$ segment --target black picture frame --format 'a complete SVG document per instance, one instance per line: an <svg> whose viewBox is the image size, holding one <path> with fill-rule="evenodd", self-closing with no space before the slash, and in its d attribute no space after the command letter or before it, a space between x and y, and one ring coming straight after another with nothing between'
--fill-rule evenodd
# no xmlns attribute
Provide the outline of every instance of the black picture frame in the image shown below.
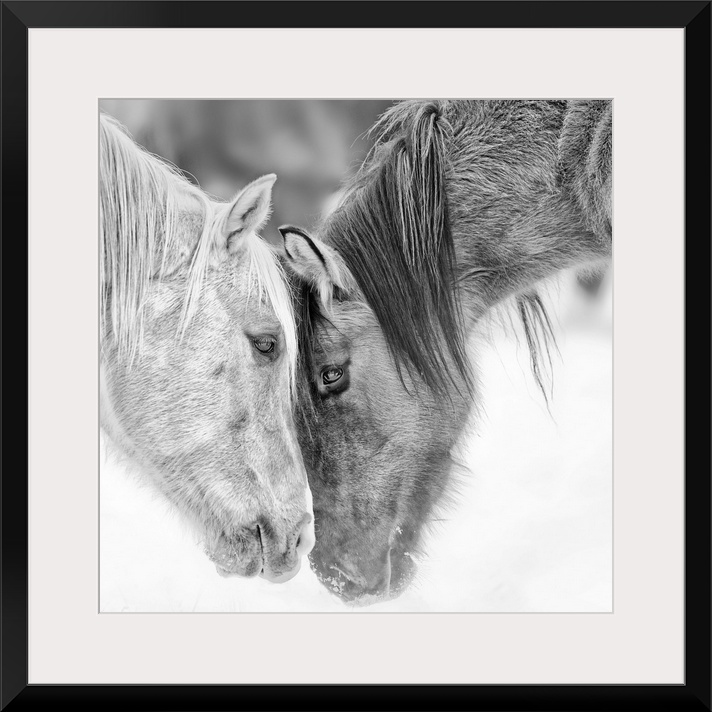
<svg viewBox="0 0 712 712"><path fill-rule="evenodd" d="M7 380L24 387L12 390L3 433L9 446L2 481L1 673L0 708L14 710L53 708L62 704L77 710L116 709L187 710L260 709L351 709L624 710L710 710L710 89L710 2L625 1L611 2L437 2L408 2L377 3L349 2L81 1L40 1L2 1L2 235L4 295L13 295L2 315L12 343L5 355ZM27 493L28 275L28 28L100 28L303 27L363 27L370 18L377 27L580 28L685 28L685 228L686 232L685 283L686 452L685 499L685 685L425 685L179 686L157 685L28 685L28 497Z"/></svg>

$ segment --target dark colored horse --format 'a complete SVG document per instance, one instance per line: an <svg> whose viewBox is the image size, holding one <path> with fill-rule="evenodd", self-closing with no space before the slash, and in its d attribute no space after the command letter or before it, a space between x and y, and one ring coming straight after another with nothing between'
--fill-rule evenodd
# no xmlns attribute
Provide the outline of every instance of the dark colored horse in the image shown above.
<svg viewBox="0 0 712 712"><path fill-rule="evenodd" d="M376 123L377 143L335 211L326 218L315 239L298 228L282 227L287 261L302 281L300 347L305 375L301 397L300 441L313 494L317 542L310 559L321 580L346 600L366 602L399 594L415 573L412 558L434 505L446 495L452 467L451 452L477 402L477 373L465 345L481 316L513 294L531 352L535 376L541 385L540 362L552 335L547 314L535 284L565 268L604 264L611 256L611 103L607 101L413 101L397 104Z"/></svg>

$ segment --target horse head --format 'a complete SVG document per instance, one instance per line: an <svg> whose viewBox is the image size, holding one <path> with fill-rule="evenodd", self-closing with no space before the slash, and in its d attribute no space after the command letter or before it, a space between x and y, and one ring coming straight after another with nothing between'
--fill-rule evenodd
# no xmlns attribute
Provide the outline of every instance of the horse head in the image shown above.
<svg viewBox="0 0 712 712"><path fill-rule="evenodd" d="M246 187L229 203L216 203L164 163L140 149L116 123L104 115L101 122L101 423L111 440L199 529L207 553L223 575L262 576L274 581L286 581L298 572L301 556L309 551L314 541L309 489L292 414L296 352L296 333L290 294L278 258L258 233L269 213L274 175L263 176Z"/></svg>

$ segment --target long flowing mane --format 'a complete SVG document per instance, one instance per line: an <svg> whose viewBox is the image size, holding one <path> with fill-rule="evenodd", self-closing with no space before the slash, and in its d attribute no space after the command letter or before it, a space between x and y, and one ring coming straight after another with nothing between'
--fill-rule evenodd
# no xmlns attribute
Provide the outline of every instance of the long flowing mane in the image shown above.
<svg viewBox="0 0 712 712"><path fill-rule="evenodd" d="M361 169L347 189L339 206L327 219L320 232L326 241L335 244L382 328L400 375L402 367L421 378L437 393L446 394L453 385L470 387L472 380L466 353L464 324L458 293L454 288L455 253L448 212L445 182L447 170L447 145L451 129L438 103L404 102L387 111L372 129L377 135L374 146ZM462 379L458 384L456 374Z"/></svg>
<svg viewBox="0 0 712 712"><path fill-rule="evenodd" d="M151 281L168 277L184 263L188 264L187 284L180 322L179 338L183 335L195 313L219 232L223 227L221 218L215 219L215 202L199 188L190 183L177 168L139 146L119 122L104 113L100 117L100 248L101 328L102 338L111 332L120 358L131 364L139 354L144 328L144 306ZM249 279L255 283L260 295L266 293L283 328L290 367L290 381L294 384L297 343L292 299L283 270L272 248L255 234L247 239L246 248L250 261ZM197 239L188 244L181 237L181 225L185 236L186 229L197 234Z"/></svg>
<svg viewBox="0 0 712 712"><path fill-rule="evenodd" d="M420 377L435 393L445 397L452 388L472 391L473 381L466 349L466 333L458 285L456 257L448 207L446 182L450 174L449 156L455 130L448 119L447 101L403 101L386 111L370 131L375 135L374 145L355 178L347 185L338 207L324 222L319 232L321 238L335 246L353 275L361 293L377 317L401 378L403 369ZM555 340L544 302L533 287L513 300L514 313L521 320L535 379L547 401L546 372L550 363L549 347ZM312 321L319 317L318 305L312 303L309 309Z"/></svg>

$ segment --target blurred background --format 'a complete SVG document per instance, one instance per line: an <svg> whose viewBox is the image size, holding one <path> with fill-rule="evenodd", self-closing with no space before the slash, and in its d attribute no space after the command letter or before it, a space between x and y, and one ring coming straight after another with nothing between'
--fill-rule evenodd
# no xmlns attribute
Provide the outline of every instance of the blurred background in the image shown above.
<svg viewBox="0 0 712 712"><path fill-rule="evenodd" d="M362 609L350 609L332 596L306 565L294 579L280 586L262 580L222 579L204 553L198 537L164 498L108 452L102 458L100 477L100 610L107 612L166 611L354 611L486 611L509 612L611 611L612 599L612 281L569 272L547 285L546 291L559 348L553 355L552 396L548 407L533 380L525 339L505 305L491 314L472 338L483 402L479 420L464 435L456 456L463 465L456 504L442 512L437 528L432 529L416 583L397 600ZM233 101L156 100L103 100L99 107L123 123L142 146L175 164L207 192L227 200L252 179L273 171L278 177L273 194L274 214L261 236L279 244L278 224L290 223L310 229L335 196L342 181L357 169L372 143L363 135L392 101L241 100Z"/></svg>
<svg viewBox="0 0 712 712"><path fill-rule="evenodd" d="M100 102L100 108L124 124L137 142L150 151L172 162L205 191L224 200L230 199L247 183L267 173L276 173L278 179L273 192L273 213L270 222L262 231L263 238L276 243L279 239L278 225L289 223L312 229L323 207L336 192L344 178L357 169L372 144L364 134L393 102L386 100L140 100L107 99Z"/></svg>

